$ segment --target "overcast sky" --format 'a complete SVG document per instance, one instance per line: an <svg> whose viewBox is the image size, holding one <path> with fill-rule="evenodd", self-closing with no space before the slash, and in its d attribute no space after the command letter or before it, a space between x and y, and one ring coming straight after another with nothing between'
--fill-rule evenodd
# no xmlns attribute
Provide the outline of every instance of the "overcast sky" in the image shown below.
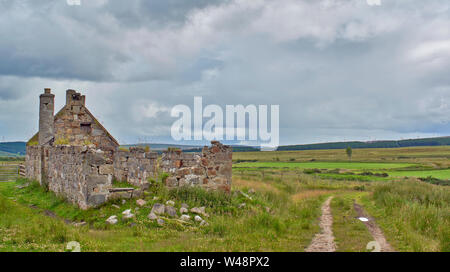
<svg viewBox="0 0 450 272"><path fill-rule="evenodd" d="M232 105L243 104L280 104L280 144L307 143L346 140L378 140L450 135L450 0L381 0L381 5L368 5L366 0L119 0L81 0L81 6L71 6L64 0L0 0L0 141L28 140L38 129L38 95L48 86L56 96L56 111L63 107L65 90L71 88L87 94L87 106L121 143L160 142L170 140L170 126L177 119L170 117L170 109L179 103L193 106L193 96L202 96L204 104Z"/></svg>

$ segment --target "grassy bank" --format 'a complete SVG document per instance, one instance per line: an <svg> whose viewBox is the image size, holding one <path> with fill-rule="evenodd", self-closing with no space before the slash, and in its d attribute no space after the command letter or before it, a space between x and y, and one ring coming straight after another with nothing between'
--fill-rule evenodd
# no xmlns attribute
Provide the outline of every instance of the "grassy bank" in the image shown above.
<svg viewBox="0 0 450 272"><path fill-rule="evenodd" d="M146 196L147 205L139 208L134 200L128 200L125 204L121 202L109 203L97 209L80 210L49 192L45 192L36 182L23 189L16 188L17 184L25 184L27 180L21 180L17 183L8 183L0 184L0 197L1 201L0 222L2 244L1 251L62 251L68 241L74 240L80 242L84 251L302 251L309 243L318 228L317 223L322 198L305 199L304 201L293 201L287 193L282 191L278 192L256 188L250 199L237 192L227 196L211 193L196 189L190 190L167 191L160 187L152 189ZM174 200L177 210L183 202L191 206L206 206L206 212L211 216L207 220L210 226L202 227L193 221L185 225L174 218L165 218L167 224L161 227L147 217L154 202L164 203L168 200ZM131 220L122 220L121 212L129 208L137 216ZM120 220L116 226L107 225L105 221L110 215L118 215ZM87 222L87 226L75 227L72 222ZM240 186L236 181L236 187L245 190L249 189L244 185ZM119 208L112 206L117 204Z"/></svg>
<svg viewBox="0 0 450 272"><path fill-rule="evenodd" d="M421 182L409 180L402 182L388 182L374 187L373 195L363 197L362 202L369 213L377 218L377 221L387 237L395 248L400 251L450 251L450 191L448 187L432 185Z"/></svg>

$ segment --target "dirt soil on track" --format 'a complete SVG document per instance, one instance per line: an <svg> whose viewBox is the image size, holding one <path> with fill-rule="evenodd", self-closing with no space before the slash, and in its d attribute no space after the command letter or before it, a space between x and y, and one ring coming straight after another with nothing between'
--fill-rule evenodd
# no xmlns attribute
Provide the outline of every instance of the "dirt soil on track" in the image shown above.
<svg viewBox="0 0 450 272"><path fill-rule="evenodd" d="M311 243L305 251L308 252L332 252L336 251L336 245L334 241L333 231L332 233L333 217L331 211L330 204L333 197L329 197L325 202L322 207L322 214L320 220L320 224L321 232L317 234L313 239Z"/></svg>

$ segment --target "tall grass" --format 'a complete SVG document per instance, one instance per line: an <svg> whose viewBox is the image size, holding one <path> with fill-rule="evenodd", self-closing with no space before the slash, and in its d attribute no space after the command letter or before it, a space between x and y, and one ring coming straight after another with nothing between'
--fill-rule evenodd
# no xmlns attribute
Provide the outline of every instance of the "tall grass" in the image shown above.
<svg viewBox="0 0 450 272"><path fill-rule="evenodd" d="M376 186L372 198L375 202L376 207L381 209L382 215L381 220L385 222L386 230L400 239L399 245L401 250L424 251L450 251L450 191L448 187L437 186L415 181L407 181L403 182L391 182Z"/></svg>

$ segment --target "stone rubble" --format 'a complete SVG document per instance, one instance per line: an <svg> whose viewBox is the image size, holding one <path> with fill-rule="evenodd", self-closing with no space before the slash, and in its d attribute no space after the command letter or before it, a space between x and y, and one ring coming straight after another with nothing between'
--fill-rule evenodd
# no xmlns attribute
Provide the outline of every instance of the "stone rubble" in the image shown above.
<svg viewBox="0 0 450 272"><path fill-rule="evenodd" d="M187 222L191 220L191 217L189 215L183 214L182 216L181 214L180 220L185 221Z"/></svg>
<svg viewBox="0 0 450 272"><path fill-rule="evenodd" d="M141 207L145 206L147 202L146 201L142 199L138 199L137 201L136 199L136 204Z"/></svg>
<svg viewBox="0 0 450 272"><path fill-rule="evenodd" d="M157 219L157 221L158 225L163 226L165 223L166 222L162 219Z"/></svg>
<svg viewBox="0 0 450 272"><path fill-rule="evenodd" d="M151 211L153 213L159 215L164 214L165 210L165 205L159 203L155 203Z"/></svg>
<svg viewBox="0 0 450 272"><path fill-rule="evenodd" d="M109 217L106 221L108 224L113 225L117 224L118 220L116 215L112 215L114 216Z"/></svg>
<svg viewBox="0 0 450 272"><path fill-rule="evenodd" d="M188 213L188 209L183 207L181 207L180 210L180 214L184 214Z"/></svg>
<svg viewBox="0 0 450 272"><path fill-rule="evenodd" d="M177 212L175 208L172 206L165 206L165 213L171 217L175 217L177 216Z"/></svg>
<svg viewBox="0 0 450 272"><path fill-rule="evenodd" d="M159 219L158 218L155 213L151 212L148 216L148 219L153 220Z"/></svg>
<svg viewBox="0 0 450 272"><path fill-rule="evenodd" d="M135 217L135 215L131 213L131 209L129 209L125 210L122 214L123 214L123 217L122 218L126 220L130 219Z"/></svg>

